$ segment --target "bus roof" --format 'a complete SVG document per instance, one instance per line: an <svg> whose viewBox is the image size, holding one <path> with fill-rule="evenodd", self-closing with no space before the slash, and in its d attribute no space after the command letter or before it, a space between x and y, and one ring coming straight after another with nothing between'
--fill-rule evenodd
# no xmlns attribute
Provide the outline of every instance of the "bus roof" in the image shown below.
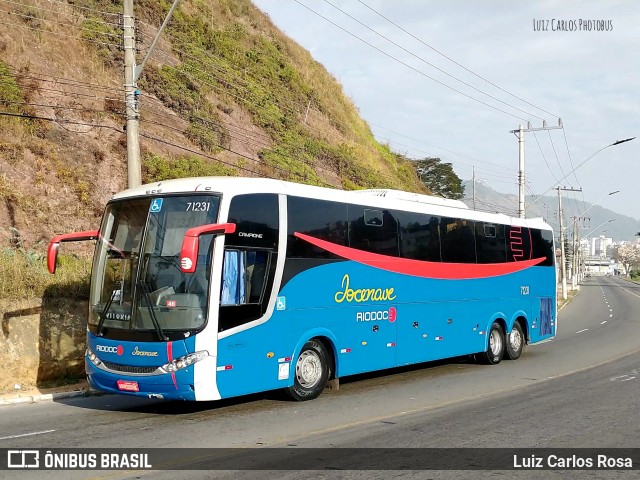
<svg viewBox="0 0 640 480"><path fill-rule="evenodd" d="M134 197L180 193L203 192L219 193L232 196L249 193L273 193L369 205L373 207L412 211L437 215L464 218L477 221L492 222L549 230L552 228L541 218L526 218L511 217L501 213L491 213L472 210L461 201L420 194L389 189L373 189L349 191L301 184L274 179L242 177L193 177L156 182L125 190L114 195L112 199L117 200Z"/></svg>

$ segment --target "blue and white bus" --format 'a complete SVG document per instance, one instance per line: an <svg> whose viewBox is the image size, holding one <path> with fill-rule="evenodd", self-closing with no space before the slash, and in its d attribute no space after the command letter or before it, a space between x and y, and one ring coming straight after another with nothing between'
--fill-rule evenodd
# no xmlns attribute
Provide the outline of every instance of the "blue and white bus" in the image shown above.
<svg viewBox="0 0 640 480"><path fill-rule="evenodd" d="M469 210L462 202L391 190L342 191L266 179L210 177L165 181L123 191L109 200L99 230L56 236L49 245L48 266L53 274L60 242L97 239L92 269L85 369L91 386L101 391L167 399L212 400L283 388L297 401L316 398L329 382L349 375L470 354L494 365L504 357L517 360L525 346L553 338L557 327L555 254L552 229L540 219L523 219Z"/></svg>

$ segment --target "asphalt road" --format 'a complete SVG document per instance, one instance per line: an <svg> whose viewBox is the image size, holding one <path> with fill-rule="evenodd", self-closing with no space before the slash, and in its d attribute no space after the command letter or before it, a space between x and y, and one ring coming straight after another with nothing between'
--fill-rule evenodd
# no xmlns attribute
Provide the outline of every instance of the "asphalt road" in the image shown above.
<svg viewBox="0 0 640 480"><path fill-rule="evenodd" d="M640 286L610 276L589 279L575 299L559 313L559 335L551 342L529 348L519 361L504 361L496 366L477 365L467 359L431 364L342 380L339 392L327 392L313 402L293 403L273 393L210 403L182 403L155 401L111 395L67 400L55 403L0 407L0 448L125 447L314 447L405 448L409 447L600 448L609 447L640 448L637 419L640 412ZM329 470L322 472L285 471L264 473L189 472L188 478L272 478L309 478L314 477L361 478L401 476L412 478L479 478L483 472L368 471L347 473ZM184 478L187 472L46 472L47 478ZM632 478L631 472L513 472L501 472L505 478L528 478L533 473L542 478ZM164 466L202 464L212 458L181 458L177 455L168 455ZM42 478L42 472L0 472L7 478ZM371 458L371 468L389 466L383 455Z"/></svg>

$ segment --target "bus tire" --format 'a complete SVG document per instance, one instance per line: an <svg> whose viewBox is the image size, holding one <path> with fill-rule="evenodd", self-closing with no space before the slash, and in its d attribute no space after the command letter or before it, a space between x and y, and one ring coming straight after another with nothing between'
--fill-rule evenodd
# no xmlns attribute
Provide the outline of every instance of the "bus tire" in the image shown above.
<svg viewBox="0 0 640 480"><path fill-rule="evenodd" d="M524 349L525 343L525 339L522 328L519 322L515 322L513 326L510 334L506 335L506 356L511 360L517 360L522 354Z"/></svg>
<svg viewBox="0 0 640 480"><path fill-rule="evenodd" d="M480 360L484 363L494 365L500 363L505 352L505 337L503 328L498 322L494 322L490 328L488 342L486 351L480 355Z"/></svg>
<svg viewBox="0 0 640 480"><path fill-rule="evenodd" d="M286 388L287 394L293 399L297 401L311 400L317 398L325 388L329 377L329 365L328 354L323 344L316 340L309 340L303 347L297 358L294 368L294 385Z"/></svg>

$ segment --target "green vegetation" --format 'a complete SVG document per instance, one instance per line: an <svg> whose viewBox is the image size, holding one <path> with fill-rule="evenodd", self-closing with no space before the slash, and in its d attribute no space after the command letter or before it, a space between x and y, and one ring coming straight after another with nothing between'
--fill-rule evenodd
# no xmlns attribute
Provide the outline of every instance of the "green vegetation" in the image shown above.
<svg viewBox="0 0 640 480"><path fill-rule="evenodd" d="M206 176L231 176L237 174L236 170L226 166L191 155L171 158L166 158L153 154L147 153L143 156L142 163L142 170L143 182L148 183L177 178L182 178Z"/></svg>
<svg viewBox="0 0 640 480"><path fill-rule="evenodd" d="M258 151L260 159L271 168L273 176L306 183L322 185L322 169L331 169L327 176L337 173L344 188L383 187L423 189L407 159L379 145L353 106L344 96L339 84L303 50L278 33L248 0L208 2L194 0L185 3L175 13L166 33L174 47L173 53L182 61L177 66L145 67L140 83L145 90L152 93L191 124L185 134L199 147L209 152L228 147L230 135L210 101L212 93L218 100L216 107L228 114L238 106L250 114L253 122L269 135L273 144ZM168 10L170 1L142 0L137 5L139 14L149 23L159 24ZM326 133L322 134L304 123L308 106L313 108L313 126L321 122Z"/></svg>
<svg viewBox="0 0 640 480"><path fill-rule="evenodd" d="M454 172L451 163L442 163L439 158L431 157L426 158L415 162L416 170L421 181L435 193L449 199L461 199L464 195L464 189L460 178Z"/></svg>
<svg viewBox="0 0 640 480"><path fill-rule="evenodd" d="M26 251L22 249L6 248L0 251L0 299L20 299L37 297L48 298L69 298L84 299L88 298L91 260L88 256L84 257L69 255L59 255L56 276L52 275L47 271L45 254L41 252Z"/></svg>
<svg viewBox="0 0 640 480"><path fill-rule="evenodd" d="M4 111L7 111L13 113L22 113L22 108L20 103L24 101L21 89L7 64L0 59L0 105Z"/></svg>
<svg viewBox="0 0 640 480"><path fill-rule="evenodd" d="M411 161L377 142L338 82L305 51L280 32L249 0L183 0L162 36L158 49L146 65L139 83L145 94L152 94L181 118L178 123L160 119L153 128L176 130L204 155L171 156L147 149L143 156L143 182L151 182L180 177L242 175L247 170L262 175L311 184L346 188L395 188L425 192ZM125 155L121 138L117 144L105 134L108 143L95 147L96 129L87 134L86 151L94 151L95 164L83 164L77 152L83 143L66 141L74 132L44 121L4 116L0 118L0 162L10 168L0 175L0 214L9 211L10 223L2 223L0 255L0 298L49 295L55 282L67 295L86 291L89 270L60 268L55 278L46 272L44 258L35 263L35 253L20 248L31 247L44 233L33 226L68 220L57 213L59 207L79 218L97 215L92 169L111 161L114 175L111 182L98 185L100 192L113 191L120 180L123 163L116 157ZM79 50L76 41L55 39L46 34L59 27L45 23L53 14L25 7L23 21L40 31L54 49L60 41L61 58L68 58L79 71L120 76L123 53L119 48L122 30L108 13L122 14L122 2L114 0L75 0L69 5L80 19L78 33L87 46L99 54L90 58L72 57ZM16 69L0 59L0 109L10 113L32 115L41 109L24 104L41 102L46 85L39 79L41 62L23 63ZM170 0L135 0L135 12L138 23L139 61L150 42L149 34L162 23L170 7ZM103 122L121 125L122 101L108 97L104 102ZM51 183L61 184L66 195L61 204L46 194ZM95 108L89 95L79 95L74 106ZM141 120L153 125L144 108L149 99L142 96ZM225 150L224 159L235 166L211 159ZM61 262L82 263L80 259L61 257ZM29 181L38 189L22 188ZM17 171L24 162L30 163L24 171ZM13 248L1 250L7 244Z"/></svg>
<svg viewBox="0 0 640 480"><path fill-rule="evenodd" d="M122 30L115 25L106 23L101 18L89 18L81 22L80 27L81 30L80 37L93 45L97 51L105 65L110 67L121 66L123 63L121 50L119 46L122 41Z"/></svg>

